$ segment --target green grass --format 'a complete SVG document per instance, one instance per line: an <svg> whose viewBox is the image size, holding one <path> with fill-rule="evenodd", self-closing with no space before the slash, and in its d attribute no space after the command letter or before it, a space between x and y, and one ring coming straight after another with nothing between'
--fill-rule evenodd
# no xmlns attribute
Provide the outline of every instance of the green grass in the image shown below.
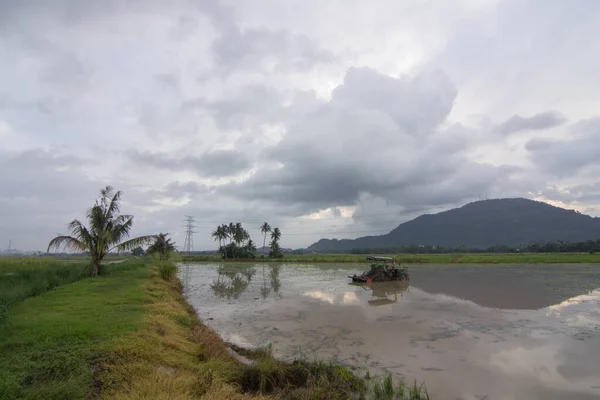
<svg viewBox="0 0 600 400"><path fill-rule="evenodd" d="M8 309L6 322L0 326L0 399L79 399L91 396L94 390L92 368L94 356L119 336L140 327L145 303L143 285L148 276L148 269L130 267L117 274L87 279L58 287L54 290L35 297L30 297Z"/></svg>
<svg viewBox="0 0 600 400"><path fill-rule="evenodd" d="M40 258L30 257L16 258L0 257L0 304L8 307L17 302L31 296L35 296L43 293L53 288L64 284L73 282L88 276L90 272L89 264L84 261L74 262L62 262L48 258Z"/></svg>
<svg viewBox="0 0 600 400"><path fill-rule="evenodd" d="M417 385L416 380L412 385L408 385L403 379L396 385L394 385L392 375L388 373L381 379L371 381L371 385L370 386L373 400L429 400L430 398L426 388L424 384L420 385Z"/></svg>
<svg viewBox="0 0 600 400"><path fill-rule="evenodd" d="M49 257L0 257L0 324L6 317L8 308L12 305L29 297L37 296L62 285L74 282L89 277L91 272L89 259L81 259L74 261L65 260ZM101 270L102 274L108 274L113 271L134 268L144 261L131 259L119 263L102 265Z"/></svg>
<svg viewBox="0 0 600 400"><path fill-rule="evenodd" d="M393 257L397 261L404 263L458 264L496 264L503 263L508 264L519 263L600 263L600 253L476 253L452 254L379 254L376 255ZM273 260L259 258L246 260L232 259L223 260L220 256L192 256L185 255L181 256L181 261L186 262L262 262L285 263L364 263L367 255L341 254L326 254L292 255L286 254L283 259Z"/></svg>
<svg viewBox="0 0 600 400"><path fill-rule="evenodd" d="M157 266L160 274L163 279L168 280L172 279L176 276L177 270L177 264L171 261L167 260L161 260L156 263Z"/></svg>

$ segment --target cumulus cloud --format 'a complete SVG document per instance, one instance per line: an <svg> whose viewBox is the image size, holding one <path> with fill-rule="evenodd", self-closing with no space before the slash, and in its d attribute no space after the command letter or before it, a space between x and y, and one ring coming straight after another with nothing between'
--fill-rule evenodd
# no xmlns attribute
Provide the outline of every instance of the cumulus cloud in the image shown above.
<svg viewBox="0 0 600 400"><path fill-rule="evenodd" d="M554 111L546 111L548 112L539 113L526 118L519 115L514 115L497 126L496 131L501 134L511 134L522 131L534 130L543 130L548 129L562 125L567 121L565 117L559 113Z"/></svg>
<svg viewBox="0 0 600 400"><path fill-rule="evenodd" d="M348 71L341 85L334 90L330 101L315 108L301 121L291 127L280 142L263 153L265 159L270 160L272 164L259 170L249 180L222 186L216 190L232 196L273 201L280 204L299 204L307 213L330 207L355 205L364 193L383 198L394 204L402 204L408 207L421 204L423 208L445 204L455 204L463 199L488 192L496 185L509 182L513 169L476 164L468 159L466 151L469 147L468 138L457 125L448 130L439 128L450 112L457 92L451 82L440 72L419 75L413 78L384 76L372 69L353 69Z"/></svg>

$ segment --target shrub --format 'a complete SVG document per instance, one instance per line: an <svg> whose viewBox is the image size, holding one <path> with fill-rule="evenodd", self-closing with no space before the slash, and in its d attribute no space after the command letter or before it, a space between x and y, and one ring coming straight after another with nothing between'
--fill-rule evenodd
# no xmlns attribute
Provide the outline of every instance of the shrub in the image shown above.
<svg viewBox="0 0 600 400"><path fill-rule="evenodd" d="M177 265L171 261L163 260L164 261L159 261L157 264L158 269L161 276L164 280L170 280L174 278L177 272Z"/></svg>

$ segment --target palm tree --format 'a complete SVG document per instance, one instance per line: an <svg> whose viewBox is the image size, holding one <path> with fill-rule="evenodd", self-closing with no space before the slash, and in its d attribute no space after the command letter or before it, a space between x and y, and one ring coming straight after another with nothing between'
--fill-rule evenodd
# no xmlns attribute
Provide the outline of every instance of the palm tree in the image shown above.
<svg viewBox="0 0 600 400"><path fill-rule="evenodd" d="M273 239L270 244L270 248L269 257L272 258L279 258L283 257L283 254L280 247L278 243L275 239Z"/></svg>
<svg viewBox="0 0 600 400"><path fill-rule="evenodd" d="M245 230L240 222L239 222L235 224L235 230L233 235L233 239L236 244L238 245L244 242L249 235L248 234Z"/></svg>
<svg viewBox="0 0 600 400"><path fill-rule="evenodd" d="M254 243L251 239L249 239L245 247L246 251L249 255L252 254L252 255L257 251L256 247ZM255 256L251 256L253 257Z"/></svg>
<svg viewBox="0 0 600 400"><path fill-rule="evenodd" d="M222 241L228 237L227 233L225 229L227 227L224 225L220 225L213 231L211 236L217 241L218 239L219 245L219 249L221 249L222 245Z"/></svg>
<svg viewBox="0 0 600 400"><path fill-rule="evenodd" d="M62 246L67 250L85 252L89 252L91 257L91 272L92 276L98 275L100 265L105 255L115 249L119 251L126 251L151 242L155 239L156 235L143 236L124 241L129 235L133 222L133 216L119 214L122 191L113 192L113 187L107 186L100 191L100 197L87 212L88 227L84 226L81 222L75 219L68 225L71 236L57 236L49 242L47 253L52 248L59 250Z"/></svg>
<svg viewBox="0 0 600 400"><path fill-rule="evenodd" d="M274 228L274 229L271 234L271 239L276 242L278 242L281 237L281 230L280 232L279 228Z"/></svg>
<svg viewBox="0 0 600 400"><path fill-rule="evenodd" d="M230 241L230 245L231 245L235 235L236 231L236 225L232 222L230 222L228 226L228 232Z"/></svg>
<svg viewBox="0 0 600 400"><path fill-rule="evenodd" d="M266 239L267 233L271 231L271 229L270 225L266 222L264 222L261 226L261 232L264 233L263 248L263 259L264 257L265 251Z"/></svg>
<svg viewBox="0 0 600 400"><path fill-rule="evenodd" d="M154 242L147 250L147 254L152 254L157 253L161 260L165 260L169 258L170 254L175 250L175 245L173 241L172 243L170 238L167 238L168 234L159 233L156 237Z"/></svg>

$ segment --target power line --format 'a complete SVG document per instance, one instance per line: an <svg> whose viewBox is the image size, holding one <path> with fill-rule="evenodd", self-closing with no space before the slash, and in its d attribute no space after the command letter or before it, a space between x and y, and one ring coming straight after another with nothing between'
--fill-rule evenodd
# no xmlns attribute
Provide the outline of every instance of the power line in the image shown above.
<svg viewBox="0 0 600 400"><path fill-rule="evenodd" d="M183 252L190 253L194 251L193 237L195 225L195 221L194 217L190 216L186 216L185 222L186 222L185 228L186 228L184 245Z"/></svg>

